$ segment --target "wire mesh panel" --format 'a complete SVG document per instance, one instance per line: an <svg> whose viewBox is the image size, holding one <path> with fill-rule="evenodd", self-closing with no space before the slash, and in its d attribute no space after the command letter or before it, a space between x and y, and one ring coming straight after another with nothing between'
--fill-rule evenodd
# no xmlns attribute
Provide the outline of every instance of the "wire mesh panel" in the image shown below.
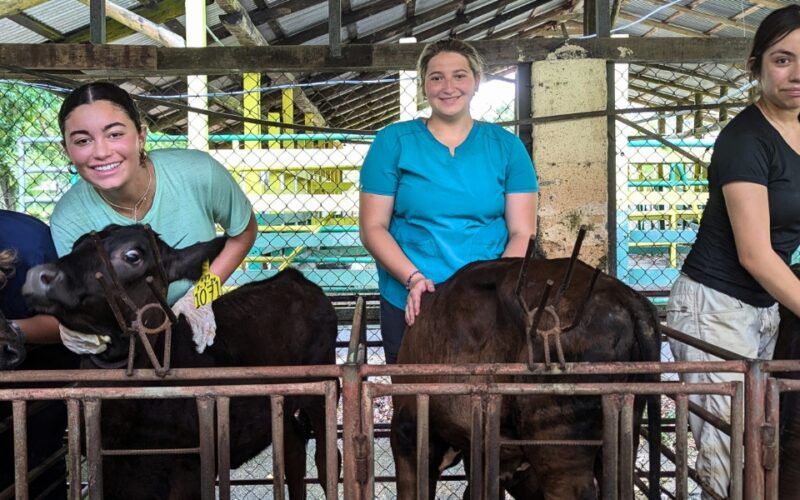
<svg viewBox="0 0 800 500"><path fill-rule="evenodd" d="M258 222L258 238L249 255L227 283L234 286L269 277L288 266L297 268L329 293L376 292L377 280L374 261L362 246L358 232L359 171L377 129L400 119L412 119L429 114L422 106L415 72L401 72L370 77L347 75L263 73L236 75L209 75L202 95L196 97L191 76L158 76L117 81L136 99L148 129L146 150L195 148L205 150L230 172L250 200ZM0 95L5 133L0 142L0 188L3 207L27 213L47 221L58 199L80 179L63 152L57 118L62 94L70 89L8 80L0 85ZM514 119L514 82L504 78L489 84L485 99L475 99L474 117L494 122Z"/></svg>
<svg viewBox="0 0 800 500"><path fill-rule="evenodd" d="M619 278L639 290L667 291L677 277L684 258L695 239L702 213L708 197L707 174L715 140L723 127L752 100L753 85L741 66L711 63L699 64L678 64L618 65L616 70L617 90L616 106L617 110L617 269Z"/></svg>

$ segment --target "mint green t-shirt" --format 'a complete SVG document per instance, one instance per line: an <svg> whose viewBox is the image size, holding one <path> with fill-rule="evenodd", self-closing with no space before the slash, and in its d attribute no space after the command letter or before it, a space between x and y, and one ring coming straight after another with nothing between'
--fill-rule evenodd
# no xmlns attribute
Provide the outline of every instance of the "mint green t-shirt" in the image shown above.
<svg viewBox="0 0 800 500"><path fill-rule="evenodd" d="M207 153L195 150L165 149L149 153L155 172L156 189L152 206L139 223L150 225L166 243L176 248L183 248L198 242L212 240L216 235L215 223L219 224L229 236L239 235L247 228L252 212L252 207L246 196L226 169ZM101 230L110 224L131 225L133 220L118 213L100 198L96 190L88 183L81 179L67 191L57 204L50 220L51 231L58 255L62 256L70 252L75 241L81 236L93 230ZM168 302L173 305L193 285L187 279L169 285Z"/></svg>

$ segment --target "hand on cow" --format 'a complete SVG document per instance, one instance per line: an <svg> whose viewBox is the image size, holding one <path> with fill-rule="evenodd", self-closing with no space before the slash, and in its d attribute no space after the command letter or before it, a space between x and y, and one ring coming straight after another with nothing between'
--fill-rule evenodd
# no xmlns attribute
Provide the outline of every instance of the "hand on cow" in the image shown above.
<svg viewBox="0 0 800 500"><path fill-rule="evenodd" d="M194 286L173 305L172 309L176 316L184 315L192 330L192 337L198 353L202 353L207 346L213 345L216 332L216 324L211 302L198 308L195 307L194 290Z"/></svg>
<svg viewBox="0 0 800 500"><path fill-rule="evenodd" d="M420 278L413 282L409 289L405 311L405 317L407 325L413 325L416 317L420 311L422 294L426 292L434 292L435 290L434 284L432 280L426 278L420 274Z"/></svg>

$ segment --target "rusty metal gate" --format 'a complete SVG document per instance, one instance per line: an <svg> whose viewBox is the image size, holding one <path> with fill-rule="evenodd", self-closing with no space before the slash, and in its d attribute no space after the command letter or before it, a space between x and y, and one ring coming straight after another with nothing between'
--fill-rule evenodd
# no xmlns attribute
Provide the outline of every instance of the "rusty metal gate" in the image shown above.
<svg viewBox="0 0 800 500"><path fill-rule="evenodd" d="M273 458L273 498L284 498L281 411L284 396L313 394L325 397L328 440L324 442L328 474L325 478L329 498L366 499L375 497L374 400L380 396L415 395L421 409L418 421L418 465L427 463L428 400L444 394L470 395L474 403L470 478L472 498L495 498L499 482L499 454L502 446L570 445L566 443L508 440L501 437L498 416L503 397L543 394L601 397L604 420L602 439L578 444L603 447L603 498L632 498L646 494L650 481L659 481L658 490L673 498L689 498L688 481L699 482L689 466L687 421L689 412L702 413L687 400L691 394L721 394L732 398L731 422L720 422L700 413L731 436L731 499L776 498L776 436L768 430L776 424L778 391L800 389L798 382L768 380L768 371L800 370L800 362L767 362L739 359L702 363L691 362L569 363L563 368L536 366L531 370L524 364L462 365L371 365L365 363L365 307L362 299L355 309L346 362L336 366L193 369L172 369L165 380L195 385L164 386L155 370L137 370L129 377L121 370L44 371L0 373L0 384L66 381L81 383L82 387L0 389L0 401L12 401L15 448L15 497L26 500L28 480L25 417L27 405L39 400L65 400L68 406L68 442L69 498L81 498L83 486L80 479L81 447L85 443L89 498L102 498L102 456L129 454L196 454L200 456L203 498L230 498L231 487L228 443L229 402L232 397L269 397L272 404ZM100 409L102 400L121 399L191 398L197 401L200 437L196 447L176 450L108 450L100 447ZM742 374L744 381L713 384L692 384L670 381L655 383L609 383L605 382L528 384L494 383L395 384L374 379L400 375L506 376L513 375L546 375L594 376L612 374L687 373L692 372L726 372ZM662 444L662 454L674 464L658 478L635 466L633 419L633 395L668 395L675 400L675 411L662 428L662 433L674 433L674 451ZM342 387L341 426L342 478L337 476L337 378ZM418 498L426 498L426 467L419 466ZM133 381L141 387L108 387L109 383ZM269 384L269 379L298 380L294 383ZM730 354L718 349L715 353L724 359ZM680 333L665 329L665 333L682 338ZM208 380L211 385L196 385Z"/></svg>

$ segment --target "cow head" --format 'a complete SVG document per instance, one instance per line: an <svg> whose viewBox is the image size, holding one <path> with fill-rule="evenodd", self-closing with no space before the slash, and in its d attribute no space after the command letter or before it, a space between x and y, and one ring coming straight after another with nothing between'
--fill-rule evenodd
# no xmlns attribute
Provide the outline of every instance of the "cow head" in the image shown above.
<svg viewBox="0 0 800 500"><path fill-rule="evenodd" d="M159 302L145 279L152 277L154 288L163 296L168 283L183 279L195 280L200 277L203 262L214 258L223 248L226 238L222 237L177 250L170 247L143 225L122 226L111 225L95 235L84 235L74 244L72 252L53 263L36 266L29 271L22 291L30 307L36 312L53 315L66 327L87 334L108 336L111 340L107 350L99 356L102 361L112 363L127 356L128 344L127 332L122 331L112 309L102 282L114 290L118 284L136 308ZM135 319L136 311L118 299L119 309L127 326ZM166 283L161 278L154 249L157 248L162 261ZM152 320L160 323L164 317L162 311L162 318Z"/></svg>
<svg viewBox="0 0 800 500"><path fill-rule="evenodd" d="M19 366L25 360L26 354L23 337L20 331L12 327L0 310L0 371L13 369Z"/></svg>

